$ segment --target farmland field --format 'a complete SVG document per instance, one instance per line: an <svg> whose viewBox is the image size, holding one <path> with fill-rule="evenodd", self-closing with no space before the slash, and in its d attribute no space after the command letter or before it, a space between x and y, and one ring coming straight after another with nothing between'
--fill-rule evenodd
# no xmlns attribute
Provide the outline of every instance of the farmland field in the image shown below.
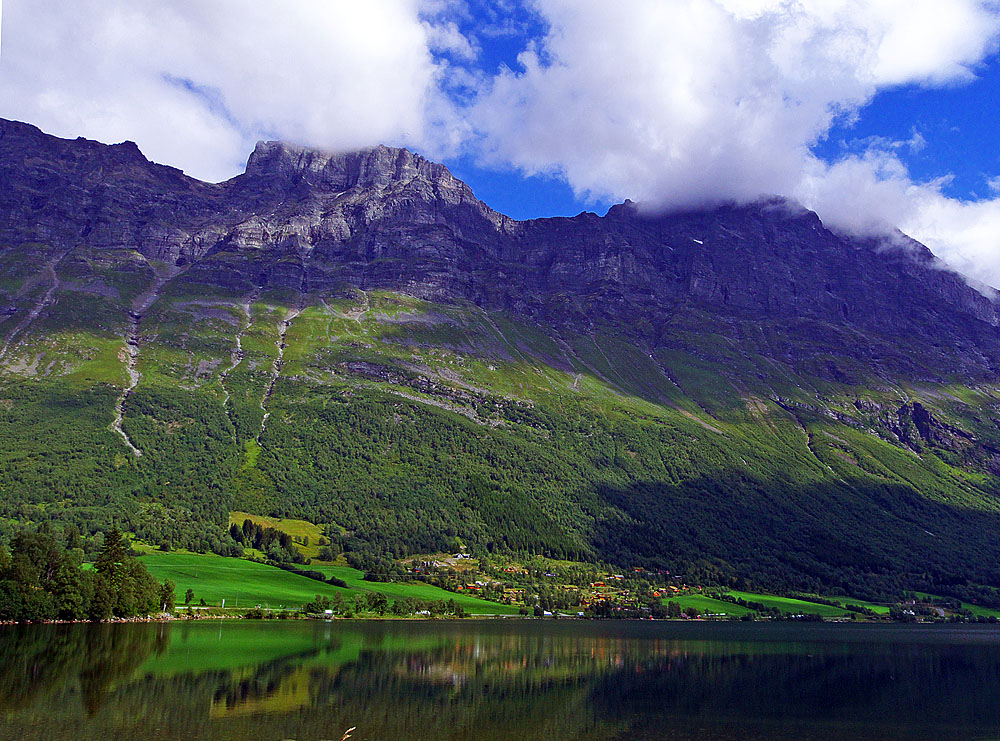
<svg viewBox="0 0 1000 741"><path fill-rule="evenodd" d="M193 604L198 604L202 598L209 605L220 605L224 598L228 607L252 607L257 604L274 609L299 607L319 594L331 597L338 592L345 593L349 591L263 564L245 560L212 555L151 552L140 558L157 580L168 578L175 582L175 593L180 604L187 589L192 588L195 596Z"/></svg>
<svg viewBox="0 0 1000 741"><path fill-rule="evenodd" d="M141 558L156 580L171 579L174 583L179 605L187 588L194 590L194 605L202 599L209 605L220 605L224 598L228 607L252 607L258 604L271 609L296 608L311 600L318 594L331 597L338 592L348 594L360 591L379 592L394 600L410 597L426 600L454 600L470 614L517 614L517 608L447 591L427 584L401 584L363 581L361 572L346 566L317 566L307 567L344 580L351 589L340 588L270 566L245 560L211 555L151 551Z"/></svg>
<svg viewBox="0 0 1000 741"><path fill-rule="evenodd" d="M783 597L731 590L730 595L752 602L757 602L769 608L776 608L785 614L810 614L819 615L825 618L842 617L851 613L843 607L837 607L795 598ZM877 612L888 612L888 608L859 600L855 600L848 598L838 598L845 604L855 604L873 609Z"/></svg>
<svg viewBox="0 0 1000 741"><path fill-rule="evenodd" d="M701 614L709 613L718 615L722 614L740 617L751 612L748 608L725 601L699 594L683 594L672 598L663 600L664 605L670 601L676 602L682 611L693 606Z"/></svg>

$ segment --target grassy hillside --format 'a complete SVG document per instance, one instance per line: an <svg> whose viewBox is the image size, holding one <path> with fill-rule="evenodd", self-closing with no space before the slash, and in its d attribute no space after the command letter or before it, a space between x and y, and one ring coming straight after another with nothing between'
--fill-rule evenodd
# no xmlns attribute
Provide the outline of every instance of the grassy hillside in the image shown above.
<svg viewBox="0 0 1000 741"><path fill-rule="evenodd" d="M168 578L176 583L175 592L181 600L187 589L194 590L196 605L203 598L208 605L219 606L225 599L226 606L251 608L257 604L274 609L298 607L314 598L317 593L332 597L335 593L348 591L266 565L240 559L219 557L214 555L151 552L141 558L149 571L160 581Z"/></svg>
<svg viewBox="0 0 1000 741"><path fill-rule="evenodd" d="M741 617L752 613L753 611L745 607L722 600L699 594L686 594L670 599L663 599L664 604L674 602L683 611L693 607L701 615L709 614Z"/></svg>
<svg viewBox="0 0 1000 741"><path fill-rule="evenodd" d="M321 528L316 524L302 520L283 518L266 517L246 512L234 511L229 514L229 525L236 524L242 526L245 521L249 520L262 527L276 529L293 537L295 543L294 547L309 559L318 557L320 539L323 537Z"/></svg>
<svg viewBox="0 0 1000 741"><path fill-rule="evenodd" d="M226 553L230 511L325 524L337 548L392 557L467 547L474 552L515 552L670 569L697 581L877 597L909 589L1000 585L1000 498L986 449L1000 439L986 412L1000 407L1000 388L956 378L944 384L896 374L890 382L862 363L803 349L815 327L713 320L681 307L651 347L619 326L559 328L473 307L433 304L398 294L347 290L340 297L274 293L234 295L178 277L165 281L136 326L129 314L164 269L130 252L107 252L99 260L74 258L55 267L62 283L48 304L30 276L10 275L6 289L39 309L37 318L14 335L0 363L0 529L41 521L73 522L89 533L116 521L151 542ZM136 341L139 382L123 402L122 432L142 455L134 455L111 425L127 380L126 335Z"/></svg>
<svg viewBox="0 0 1000 741"><path fill-rule="evenodd" d="M779 610L782 614L808 614L819 615L824 618L842 617L851 613L842 607L838 607L800 599L757 594L738 591L733 590L730 594L735 597L761 604L766 608ZM861 601L856 601L846 598L841 600L843 603L861 606L866 606L881 614L888 614L888 608Z"/></svg>

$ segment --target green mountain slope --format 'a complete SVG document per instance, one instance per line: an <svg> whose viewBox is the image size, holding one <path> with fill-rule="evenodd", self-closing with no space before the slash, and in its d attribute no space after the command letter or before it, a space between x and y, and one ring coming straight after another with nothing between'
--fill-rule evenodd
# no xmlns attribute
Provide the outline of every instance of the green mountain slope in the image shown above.
<svg viewBox="0 0 1000 741"><path fill-rule="evenodd" d="M147 162L133 149L51 139L21 124L0 121L0 536L24 524L59 520L93 532L115 521L147 539L226 553L228 512L234 510L311 520L348 551L398 556L467 547L473 552L510 551L660 568L706 580L862 596L914 588L939 593L999 583L1000 339L994 303L939 267L922 247L852 240L828 233L814 216L774 202L659 218L642 217L625 205L603 217L513 222L485 207L445 170L406 152L384 148L339 157L259 145L244 176L220 185L201 184Z"/></svg>
<svg viewBox="0 0 1000 741"><path fill-rule="evenodd" d="M138 532L212 545L230 508L326 522L347 548L400 554L458 547L541 552L554 556L651 565L795 586L836 585L855 592L900 583L912 575L995 583L996 479L972 466L952 447L924 441L918 454L880 421L901 406L900 397L918 399L935 419L967 419L968 411L997 404L996 388L939 384L882 388L809 377L774 361L740 363L716 337L691 333L677 336L676 349L649 356L610 334L577 335L477 309L428 303L398 294L375 292L333 300L306 296L289 305L285 296L254 296L246 316L243 297L190 295L181 275L169 284L139 323L138 384L125 403L121 428L142 455L134 456L111 428L116 399L127 383L122 348L94 352L128 325L100 327L100 318L121 309L117 298L58 291L43 323L28 328L8 352L0 418L5 516L18 520L63 519L92 522L125 512ZM65 314L82 318L71 336L53 333Z"/></svg>

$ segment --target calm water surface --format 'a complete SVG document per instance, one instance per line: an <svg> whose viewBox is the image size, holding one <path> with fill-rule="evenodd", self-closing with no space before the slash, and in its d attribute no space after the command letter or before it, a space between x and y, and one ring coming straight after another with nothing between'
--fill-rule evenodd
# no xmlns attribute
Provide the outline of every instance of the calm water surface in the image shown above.
<svg viewBox="0 0 1000 741"><path fill-rule="evenodd" d="M365 622L208 622L96 626L0 627L0 737L33 739L338 739L349 726L357 726L354 739L934 739L1000 739L1000 628L979 627L761 624L729 623L600 623L565 621Z"/></svg>

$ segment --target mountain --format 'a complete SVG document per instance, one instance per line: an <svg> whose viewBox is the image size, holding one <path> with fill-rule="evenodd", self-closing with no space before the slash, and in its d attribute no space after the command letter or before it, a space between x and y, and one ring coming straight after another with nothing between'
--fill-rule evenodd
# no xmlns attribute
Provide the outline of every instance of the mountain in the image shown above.
<svg viewBox="0 0 1000 741"><path fill-rule="evenodd" d="M325 524L335 543L349 550L398 555L460 546L659 567L724 581L877 595L905 587L976 590L1000 586L1000 411L998 306L908 237L854 239L831 231L812 213L780 197L683 213L651 214L628 202L598 215L517 221L491 210L445 168L408 151L383 147L336 155L275 142L258 143L242 175L214 185L146 160L135 145L56 139L27 124L0 120L0 515L8 531L20 522L58 520L93 529L114 517L145 537L225 552L229 510L300 517Z"/></svg>

